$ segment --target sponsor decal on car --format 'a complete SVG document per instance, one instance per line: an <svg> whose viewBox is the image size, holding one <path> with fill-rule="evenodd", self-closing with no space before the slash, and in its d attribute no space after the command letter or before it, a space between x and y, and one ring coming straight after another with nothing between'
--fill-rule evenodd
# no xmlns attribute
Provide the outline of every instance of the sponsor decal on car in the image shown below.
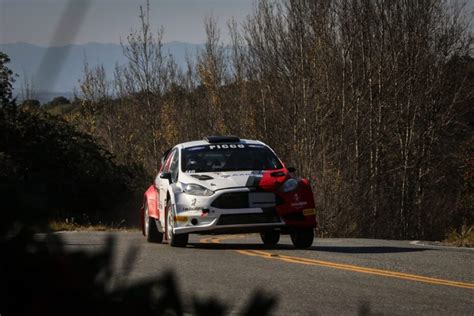
<svg viewBox="0 0 474 316"><path fill-rule="evenodd" d="M201 211L205 208L197 206L193 206L191 207L185 207L184 206L183 211Z"/></svg>
<svg viewBox="0 0 474 316"><path fill-rule="evenodd" d="M302 201L302 202L291 203L291 206L295 207L299 207L306 206L308 203L306 201Z"/></svg>
<svg viewBox="0 0 474 316"><path fill-rule="evenodd" d="M245 145L241 144L224 144L220 145L211 145L207 147L212 150L215 149L240 149L245 148Z"/></svg>

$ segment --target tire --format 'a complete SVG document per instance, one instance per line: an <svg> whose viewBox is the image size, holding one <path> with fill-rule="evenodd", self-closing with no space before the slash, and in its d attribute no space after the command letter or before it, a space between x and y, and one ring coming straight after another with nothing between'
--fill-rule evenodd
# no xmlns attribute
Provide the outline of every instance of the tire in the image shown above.
<svg viewBox="0 0 474 316"><path fill-rule="evenodd" d="M314 236L314 230L312 229L302 229L300 230L296 230L290 233L291 239L293 244L295 248L300 249L304 249L309 248L313 244Z"/></svg>
<svg viewBox="0 0 474 316"><path fill-rule="evenodd" d="M280 232L275 230L268 230L270 231L261 232L260 235L263 242L265 246L273 246L277 245L280 239Z"/></svg>
<svg viewBox="0 0 474 316"><path fill-rule="evenodd" d="M166 208L167 212L166 213L166 229L169 245L172 247L186 247L187 243L188 243L189 235L187 234L179 234L175 235L173 232L174 222L174 211L171 206L171 202L169 198L167 204Z"/></svg>
<svg viewBox="0 0 474 316"><path fill-rule="evenodd" d="M157 227L156 220L152 217L149 216L148 204L146 202L145 206L144 219L144 232L148 242L157 243L162 243L163 239L163 233L159 232Z"/></svg>

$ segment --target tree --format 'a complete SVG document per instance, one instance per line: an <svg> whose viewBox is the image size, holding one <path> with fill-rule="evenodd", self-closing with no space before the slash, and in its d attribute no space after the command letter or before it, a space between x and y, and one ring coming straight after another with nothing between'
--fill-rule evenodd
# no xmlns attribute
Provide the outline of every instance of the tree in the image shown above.
<svg viewBox="0 0 474 316"><path fill-rule="evenodd" d="M179 142L199 138L207 134L237 134L244 137L260 139L272 146L283 160L296 167L299 173L313 181L321 232L336 236L356 236L386 238L441 238L450 225L457 226L471 217L466 215L472 207L463 202L470 196L470 155L464 151L471 146L472 124L465 122L471 116L474 85L470 53L472 38L460 8L451 1L336 0L330 1L288 0L284 1L260 0L240 30L235 21L229 23L231 45L221 43L215 19L209 17L205 22L207 41L195 60L188 58L187 69L179 69L172 57L161 53L162 29L156 34L151 32L148 6L140 11L141 28L129 35L122 49L129 62L124 68L117 65L113 81L114 93L107 98L85 98L75 121L81 127L93 122L94 129L83 128L114 154L116 160L128 165L143 165L150 175L156 173L160 152ZM84 83L91 96L105 86L99 72L85 71L90 75Z"/></svg>
<svg viewBox="0 0 474 316"><path fill-rule="evenodd" d="M23 74L21 86L21 98L24 100L30 100L35 98L37 93L33 79L25 72L27 71L23 71Z"/></svg>
<svg viewBox="0 0 474 316"><path fill-rule="evenodd" d="M41 105L39 100L33 99L27 99L22 102L20 106L22 109L29 110L35 110L39 109Z"/></svg>
<svg viewBox="0 0 474 316"><path fill-rule="evenodd" d="M161 152L158 139L160 131L160 97L166 89L172 82L173 76L170 76L168 58L162 52L162 48L163 28L156 33L152 33L149 14L150 10L149 1L147 0L146 8L140 7L140 29L131 33L127 37L127 42L122 44L123 54L128 60L128 65L117 72L115 80L122 83L120 86L125 91L128 96L132 97L134 102L140 106L145 114L145 117L137 123L144 127L145 131L136 137L143 137L144 134L151 141L150 148L145 148L145 153L148 157L147 168L156 172L159 165L159 160L161 156Z"/></svg>
<svg viewBox="0 0 474 316"><path fill-rule="evenodd" d="M48 105L55 106L59 106L69 104L71 104L70 100L63 96L59 96L54 98L49 102L48 101Z"/></svg>
<svg viewBox="0 0 474 316"><path fill-rule="evenodd" d="M7 65L10 61L10 59L8 55L0 51L0 107L4 107L10 104L12 100L12 89L13 91L12 85L15 81L15 76L17 76L13 74L13 71L8 68Z"/></svg>
<svg viewBox="0 0 474 316"><path fill-rule="evenodd" d="M226 77L226 67L225 50L224 46L220 41L220 33L217 27L217 19L211 16L206 18L204 22L207 38L204 48L199 54L197 67L201 82L207 93L208 107L207 117L209 126L213 128L217 134L227 134L228 130L226 117L222 102L221 87L224 85Z"/></svg>

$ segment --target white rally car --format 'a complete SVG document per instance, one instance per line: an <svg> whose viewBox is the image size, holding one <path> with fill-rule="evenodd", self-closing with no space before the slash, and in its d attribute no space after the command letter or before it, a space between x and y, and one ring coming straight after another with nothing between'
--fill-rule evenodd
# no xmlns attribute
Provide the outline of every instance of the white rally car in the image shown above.
<svg viewBox="0 0 474 316"><path fill-rule="evenodd" d="M294 168L287 168L276 155L272 149L260 141L241 139L234 136L211 136L201 140L179 144L163 154L160 170L154 182L145 193L141 211L142 232L150 242L162 242L165 237L171 246L182 247L187 246L189 234L259 233L265 245L277 245L281 234L290 234L294 246L298 248L306 248L312 245L316 223L313 195L308 180L294 177Z"/></svg>

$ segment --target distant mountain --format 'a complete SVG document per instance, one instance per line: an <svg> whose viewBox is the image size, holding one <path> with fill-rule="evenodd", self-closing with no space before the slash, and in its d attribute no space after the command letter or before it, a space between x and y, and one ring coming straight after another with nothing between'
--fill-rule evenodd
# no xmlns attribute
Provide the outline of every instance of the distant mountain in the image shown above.
<svg viewBox="0 0 474 316"><path fill-rule="evenodd" d="M112 78L114 68L116 64L122 65L127 63L127 59L123 56L121 44L90 43L79 45L71 45L52 47L47 48L27 43L18 42L20 43L0 44L0 50L10 56L11 60L9 66L13 71L19 75L14 86L16 95L20 93L25 77L33 80L35 90L42 93L42 97L47 95L52 97L64 94L70 95L79 86L78 81L83 77L84 62L86 59L90 67L94 67L102 63L109 78ZM193 56L203 45L179 42L170 42L163 45L163 53L172 55L179 66L184 67L186 64L186 52Z"/></svg>

